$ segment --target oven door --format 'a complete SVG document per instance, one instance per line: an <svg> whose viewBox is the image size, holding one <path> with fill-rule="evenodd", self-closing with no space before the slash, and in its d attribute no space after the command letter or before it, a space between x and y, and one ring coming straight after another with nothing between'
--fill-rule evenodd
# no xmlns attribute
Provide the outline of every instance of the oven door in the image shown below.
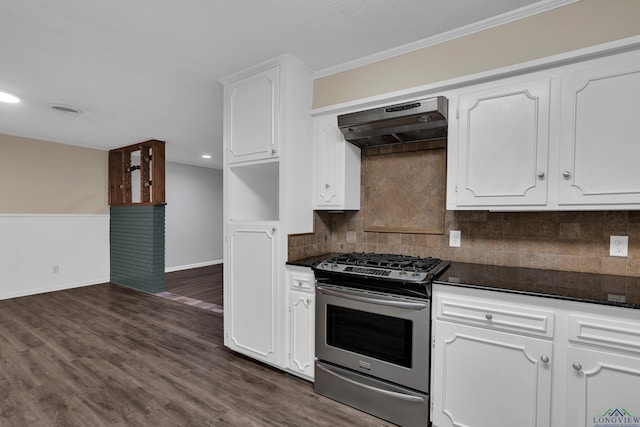
<svg viewBox="0 0 640 427"><path fill-rule="evenodd" d="M390 295L325 284L318 282L316 296L316 355L317 359L413 389L428 393L429 387L430 345L430 300Z"/></svg>

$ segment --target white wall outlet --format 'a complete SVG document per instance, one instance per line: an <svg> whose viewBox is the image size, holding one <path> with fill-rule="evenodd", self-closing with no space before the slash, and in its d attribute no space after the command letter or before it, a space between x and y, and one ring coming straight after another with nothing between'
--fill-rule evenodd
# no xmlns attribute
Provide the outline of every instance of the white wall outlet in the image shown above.
<svg viewBox="0 0 640 427"><path fill-rule="evenodd" d="M52 273L56 274L59 273L59 265L53 265L52 268Z"/></svg>
<svg viewBox="0 0 640 427"><path fill-rule="evenodd" d="M610 256L623 257L628 257L628 236L618 236L610 235Z"/></svg>
<svg viewBox="0 0 640 427"><path fill-rule="evenodd" d="M459 230L450 230L450 234L449 245L451 247L460 247L461 245L461 231Z"/></svg>

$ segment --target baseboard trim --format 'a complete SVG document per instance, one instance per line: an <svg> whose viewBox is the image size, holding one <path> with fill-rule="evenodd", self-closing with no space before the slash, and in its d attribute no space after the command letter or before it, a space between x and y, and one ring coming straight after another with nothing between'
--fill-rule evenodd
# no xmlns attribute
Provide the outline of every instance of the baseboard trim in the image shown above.
<svg viewBox="0 0 640 427"><path fill-rule="evenodd" d="M204 262L191 264L165 268L165 273L191 269L196 268L209 266L213 265L222 264L224 260L220 259L218 260L208 261Z"/></svg>
<svg viewBox="0 0 640 427"><path fill-rule="evenodd" d="M107 283L111 282L109 278L100 279L91 281L84 281L80 283L63 284L40 288L32 289L25 290L16 292L12 292L0 294L0 300L4 300L9 299L34 295L52 292L65 290L94 285Z"/></svg>

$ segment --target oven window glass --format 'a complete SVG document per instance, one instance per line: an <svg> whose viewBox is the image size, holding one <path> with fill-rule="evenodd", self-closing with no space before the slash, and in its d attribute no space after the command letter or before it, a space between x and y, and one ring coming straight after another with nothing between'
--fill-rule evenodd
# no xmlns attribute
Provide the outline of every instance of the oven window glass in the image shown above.
<svg viewBox="0 0 640 427"><path fill-rule="evenodd" d="M413 324L409 320L376 314L327 304L327 312L326 339L328 345L381 360L411 369L412 363L412 342Z"/></svg>

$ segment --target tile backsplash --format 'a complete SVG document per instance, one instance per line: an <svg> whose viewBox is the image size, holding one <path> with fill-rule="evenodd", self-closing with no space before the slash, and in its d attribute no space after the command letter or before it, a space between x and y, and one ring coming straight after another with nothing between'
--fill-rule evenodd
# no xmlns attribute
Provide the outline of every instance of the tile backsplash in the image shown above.
<svg viewBox="0 0 640 427"><path fill-rule="evenodd" d="M526 212L445 211L444 234L420 234L365 231L365 213L361 210L340 213L316 212L314 233L289 236L289 261L330 252L359 252L396 253L418 256L431 256L453 261L554 270L599 273L640 277L640 211ZM609 243L611 235L629 236L628 258L609 256ZM449 247L449 230L461 230L461 246L456 248Z"/></svg>
<svg viewBox="0 0 640 427"><path fill-rule="evenodd" d="M356 251L398 253L417 256L433 256L453 261L555 270L600 273L640 277L640 211L558 212L504 213L481 211L445 211L445 235L385 233L364 231L364 215L362 211L340 213L315 212L315 233L289 236L289 259L294 260L329 252L345 252ZM629 235L629 252L626 258L609 256L609 235ZM449 230L460 230L462 235L461 248L449 248Z"/></svg>

